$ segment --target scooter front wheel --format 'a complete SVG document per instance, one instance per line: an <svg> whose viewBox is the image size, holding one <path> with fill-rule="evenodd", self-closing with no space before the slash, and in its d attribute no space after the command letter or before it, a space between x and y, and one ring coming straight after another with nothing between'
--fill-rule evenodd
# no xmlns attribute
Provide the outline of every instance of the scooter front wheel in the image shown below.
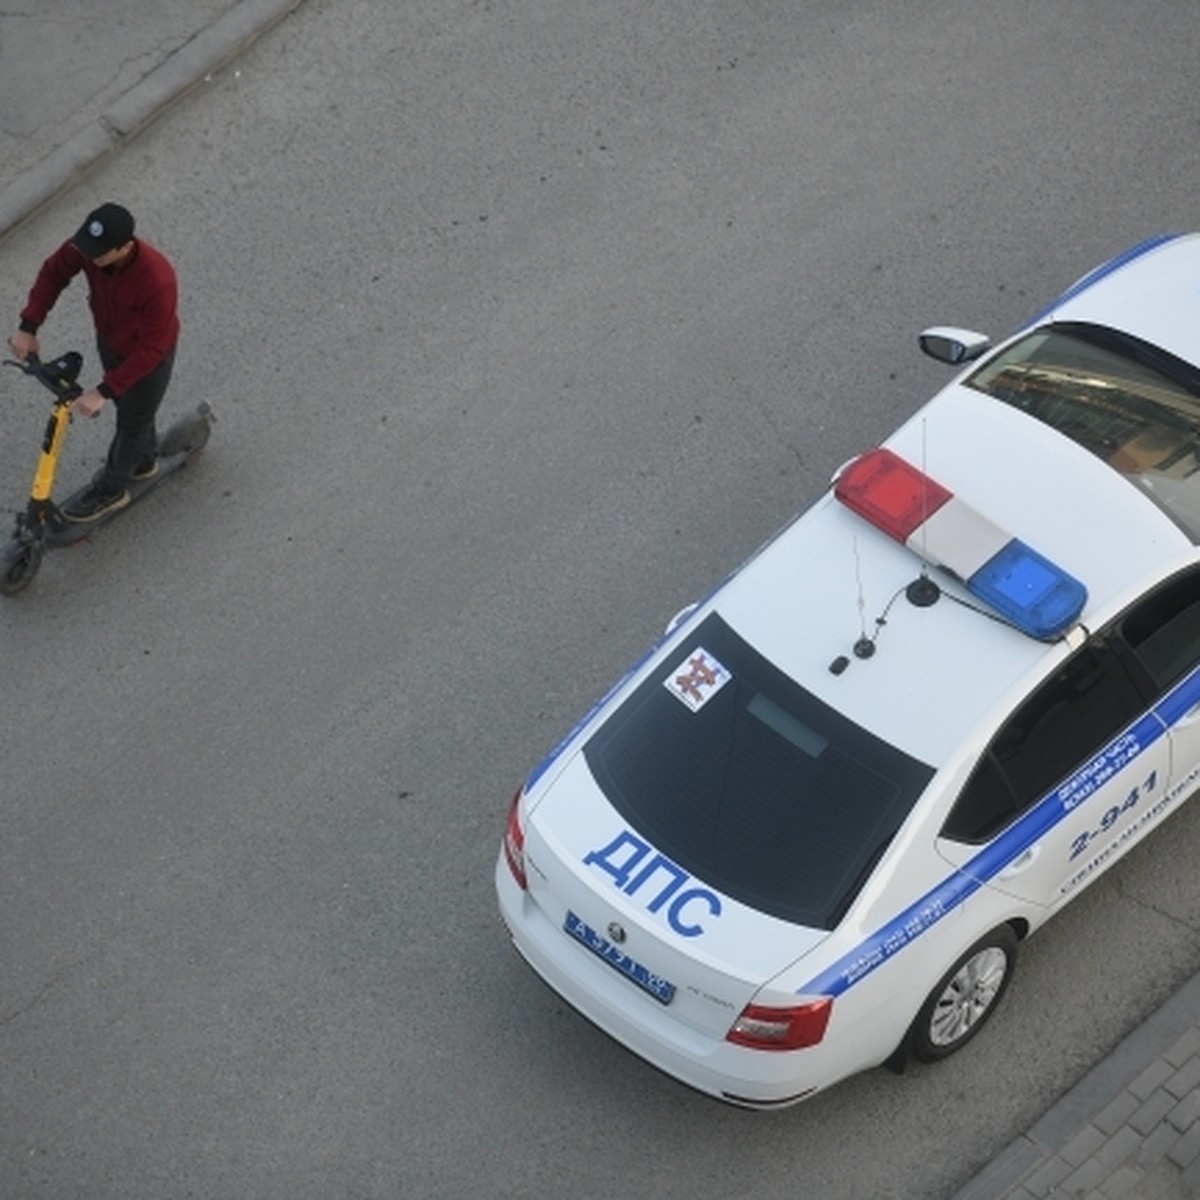
<svg viewBox="0 0 1200 1200"><path fill-rule="evenodd" d="M11 596L21 591L32 579L39 569L44 552L44 548L40 542L27 542L14 538L4 549L0 558L0 594Z"/></svg>

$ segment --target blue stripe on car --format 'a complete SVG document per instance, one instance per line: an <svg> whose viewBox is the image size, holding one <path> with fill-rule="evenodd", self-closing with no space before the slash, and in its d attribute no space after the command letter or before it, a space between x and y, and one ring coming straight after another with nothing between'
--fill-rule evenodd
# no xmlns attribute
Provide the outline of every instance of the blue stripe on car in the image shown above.
<svg viewBox="0 0 1200 1200"><path fill-rule="evenodd" d="M1144 715L1127 728L1087 764L1042 799L1008 829L964 865L877 930L849 952L797 990L797 994L839 996L876 969L968 899L1089 798L1115 771L1124 769L1200 703L1200 668L1196 668Z"/></svg>
<svg viewBox="0 0 1200 1200"><path fill-rule="evenodd" d="M529 792L543 775L551 768L566 748L608 702L643 665L650 659L662 641L649 647L601 698L596 701L558 742L535 768L528 775L523 786L524 792Z"/></svg>
<svg viewBox="0 0 1200 1200"><path fill-rule="evenodd" d="M1143 255L1180 236L1174 232L1149 237L1095 268L1028 320L1021 328L1026 329L1031 328L1044 320L1057 308L1076 297L1102 279Z"/></svg>

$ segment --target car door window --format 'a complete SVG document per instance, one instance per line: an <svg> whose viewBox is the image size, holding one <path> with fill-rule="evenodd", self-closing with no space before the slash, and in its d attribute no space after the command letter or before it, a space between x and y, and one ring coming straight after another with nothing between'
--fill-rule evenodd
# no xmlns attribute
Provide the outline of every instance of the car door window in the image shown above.
<svg viewBox="0 0 1200 1200"><path fill-rule="evenodd" d="M1200 573L1189 572L1160 588L1133 608L1119 623L1120 634L1136 659L1148 675L1156 695L1163 693L1200 661Z"/></svg>
<svg viewBox="0 0 1200 1200"><path fill-rule="evenodd" d="M1103 639L1096 638L1071 657L1019 707L997 733L959 797L942 831L945 837L969 843L982 843L1043 796L1106 743L1144 708L1145 703Z"/></svg>

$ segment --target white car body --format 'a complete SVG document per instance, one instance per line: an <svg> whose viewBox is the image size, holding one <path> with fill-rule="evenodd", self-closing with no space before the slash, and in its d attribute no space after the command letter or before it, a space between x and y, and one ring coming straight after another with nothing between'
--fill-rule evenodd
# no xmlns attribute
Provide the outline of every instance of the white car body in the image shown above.
<svg viewBox="0 0 1200 1200"><path fill-rule="evenodd" d="M1195 369L1200 359L1200 235L1147 241L1084 278L1032 324L974 361L886 441L885 448L953 494L956 515L925 520L906 546L878 529L830 489L667 634L533 772L515 799L495 876L501 912L518 950L551 987L618 1041L685 1084L732 1103L762 1108L789 1104L906 1050L916 1027L936 1019L947 975L981 939L1027 936L1123 855L1195 790L1200 773L1200 600L1200 473L1200 435L1200 396L1164 392L1160 425L1101 456L1025 410L1020 387L1005 401L971 383L989 371L1007 388L1003 356L1035 331L1093 326L1130 334ZM747 684L747 707L803 760L830 759L830 728L869 740L880 760L835 748L859 775L835 801L798 795L778 817L778 895L759 905L750 866L730 866L731 894L721 863L772 857L773 816L742 794L712 801L690 830L678 814L659 817L634 771L641 713L681 726L740 687L714 644L818 715L817 732ZM1008 536L1021 539L1087 592L1081 610L1051 636L1031 636L998 619L961 581ZM1028 730L1063 719L1049 703L1059 689L1118 714L1087 752L1030 799L1019 790L1020 773L1054 759ZM830 869L830 892L792 893L785 868L792 854L810 879ZM1072 375L1100 429L1110 384ZM904 586L928 576L942 592L932 603L909 601ZM977 816L975 795L1014 805L1009 817ZM1181 616L1146 616L1146 594L1165 595ZM891 754L913 798L889 800ZM948 1054L975 1031L968 1026L921 1056ZM686 853L673 855L649 827L659 821ZM1116 650L1092 636L1112 626L1126 639ZM984 1017L993 997L982 990L976 1006ZM996 762L1003 793L987 789ZM970 974L999 961L971 958ZM680 859L718 864L699 872Z"/></svg>

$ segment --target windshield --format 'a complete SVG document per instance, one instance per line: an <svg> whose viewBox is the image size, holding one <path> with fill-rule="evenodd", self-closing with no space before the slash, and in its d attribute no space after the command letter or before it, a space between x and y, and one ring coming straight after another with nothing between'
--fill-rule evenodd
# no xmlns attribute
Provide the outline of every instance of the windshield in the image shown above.
<svg viewBox="0 0 1200 1200"><path fill-rule="evenodd" d="M834 928L934 772L848 720L785 676L713 613L699 627L678 654L644 683L586 744L585 755L596 780L620 814L665 856L728 896L781 919L821 929Z"/></svg>
<svg viewBox="0 0 1200 1200"><path fill-rule="evenodd" d="M1153 500L1195 542L1200 542L1200 370L1131 336L1088 324L1059 324L1038 329L986 363L965 383L1041 420L1096 454Z"/></svg>

